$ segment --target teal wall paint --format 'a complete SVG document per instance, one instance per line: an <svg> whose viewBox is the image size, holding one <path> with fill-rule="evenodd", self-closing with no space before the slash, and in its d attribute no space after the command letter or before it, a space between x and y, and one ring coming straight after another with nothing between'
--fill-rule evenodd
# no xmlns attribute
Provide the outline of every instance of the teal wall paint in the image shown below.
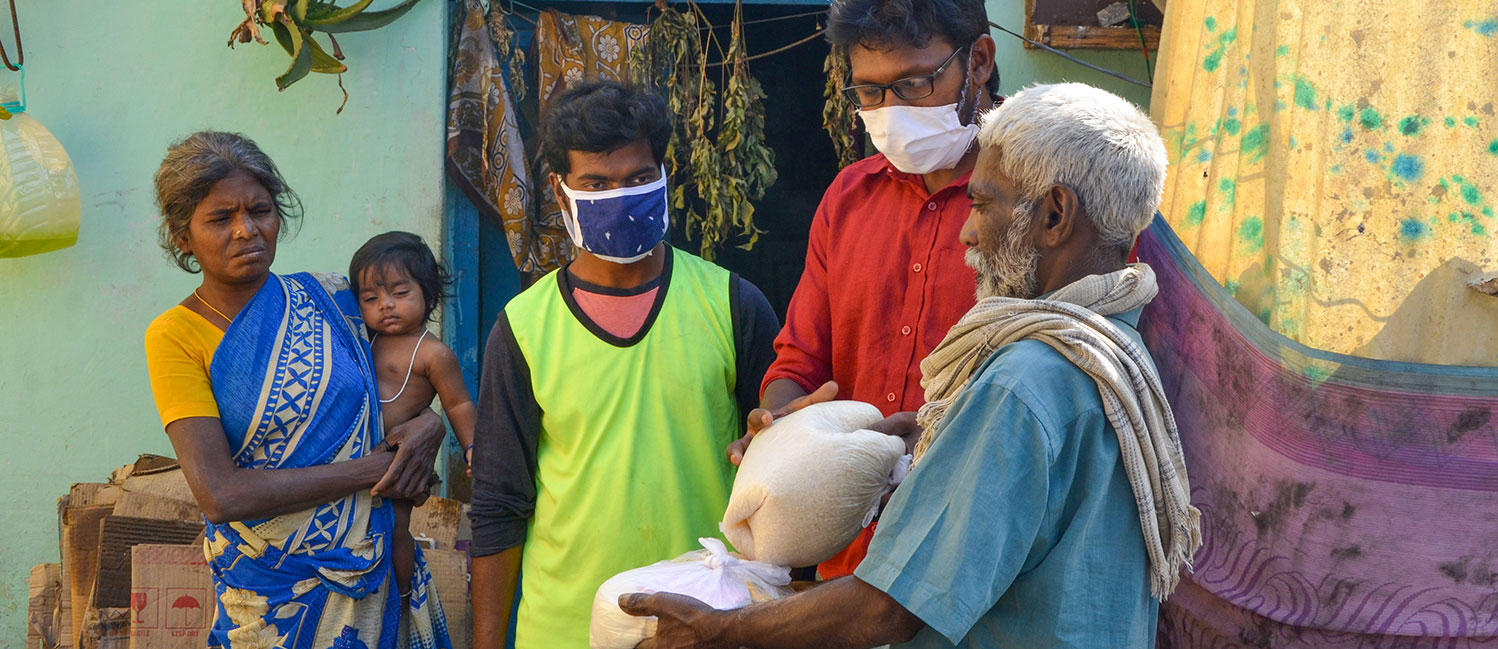
<svg viewBox="0 0 1498 649"><path fill-rule="evenodd" d="M351 97L341 116L333 114L342 97L332 76L312 75L281 93L273 82L289 60L276 44L224 47L230 31L244 17L238 0L171 0L69 3L21 0L17 4L26 49L29 112L51 130L72 155L82 189L83 221L78 245L60 252L0 262L0 434L0 495L0 647L22 646L28 571L33 564L58 561L55 501L72 483L103 480L111 470L146 452L171 454L152 403L141 343L148 321L186 296L198 282L166 261L157 245L151 178L169 142L203 127L241 131L260 143L302 197L307 214L299 235L281 245L274 270L346 271L349 255L371 235L394 228L415 231L437 247L442 226L446 0L427 0L383 31L340 37L350 70L342 79ZM376 0L372 9L391 5L393 0ZM0 70L0 83L14 78Z"/></svg>
<svg viewBox="0 0 1498 649"><path fill-rule="evenodd" d="M1022 40L997 30L990 30L997 44L996 57L1001 76L1001 93L1011 94L1027 85L1068 81L1087 83L1113 92L1148 110L1151 89L1123 81L1084 67L1041 49L1025 49ZM1148 81L1142 50L1066 50L1069 55L1142 81ZM1023 34L1025 25L1024 0L987 0L989 19L1012 31ZM1142 3L1150 0L1135 0Z"/></svg>

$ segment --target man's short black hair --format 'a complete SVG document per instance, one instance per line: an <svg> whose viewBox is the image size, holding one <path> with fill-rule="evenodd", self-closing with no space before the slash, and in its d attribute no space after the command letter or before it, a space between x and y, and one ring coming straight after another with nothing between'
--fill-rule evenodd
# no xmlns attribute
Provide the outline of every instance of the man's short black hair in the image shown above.
<svg viewBox="0 0 1498 649"><path fill-rule="evenodd" d="M663 97L615 81L602 80L582 83L566 90L553 100L542 120L541 132L543 153L552 170L565 177L570 171L568 151L596 153L611 152L640 140L648 141L656 164L662 163L673 129L671 116Z"/></svg>
<svg viewBox="0 0 1498 649"><path fill-rule="evenodd" d="M881 51L907 46L924 49L933 38L939 38L964 51L961 57L966 62L966 48L982 36L989 33L989 24L984 0L833 0L826 30L828 39L833 46L845 49L857 45L873 51ZM989 76L987 87L991 93L997 93L999 81L996 73Z"/></svg>
<svg viewBox="0 0 1498 649"><path fill-rule="evenodd" d="M428 322L441 300L450 297L451 277L435 257L430 249L419 236L408 232L394 231L374 236L356 252L351 261L348 278L356 300L361 289L360 283L366 269L381 273L394 269L404 270L421 289L425 302L424 320Z"/></svg>

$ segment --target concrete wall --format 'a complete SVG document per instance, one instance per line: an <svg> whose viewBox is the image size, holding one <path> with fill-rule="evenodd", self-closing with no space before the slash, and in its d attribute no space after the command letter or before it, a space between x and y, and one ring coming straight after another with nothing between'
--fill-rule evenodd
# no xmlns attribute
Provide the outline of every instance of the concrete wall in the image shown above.
<svg viewBox="0 0 1498 649"><path fill-rule="evenodd" d="M0 647L20 646L23 635L28 567L58 560L54 502L73 482L98 481L142 452L171 453L152 404L141 342L148 321L186 296L198 280L167 263L157 245L151 178L170 141L203 127L241 131L260 143L304 200L307 214L298 237L281 245L274 269L346 271L349 256L370 235L392 229L412 230L435 244L441 232L446 10L444 0L426 0L398 22L378 32L340 38L350 70L342 79L351 97L341 116L333 114L342 97L334 77L315 74L279 94L273 80L289 62L278 46L241 45L234 51L224 46L230 31L243 17L239 0L170 0L57 4L46 0L17 2L26 50L30 113L55 134L72 156L82 189L83 223L79 243L67 250L0 263L0 457ZM14 77L0 70L0 83Z"/></svg>
<svg viewBox="0 0 1498 649"><path fill-rule="evenodd" d="M1017 37L995 30L991 30L997 45L997 62L1001 77L1001 91L1006 95L1033 83L1051 83L1065 81L1083 82L1109 90L1148 110L1151 89L1122 81L1079 65L1041 49L1026 49ZM1142 81L1148 81L1142 52L1138 49L1128 50L1068 50L1069 55ZM1024 0L987 0L989 19L1012 31L1023 34L1025 22Z"/></svg>

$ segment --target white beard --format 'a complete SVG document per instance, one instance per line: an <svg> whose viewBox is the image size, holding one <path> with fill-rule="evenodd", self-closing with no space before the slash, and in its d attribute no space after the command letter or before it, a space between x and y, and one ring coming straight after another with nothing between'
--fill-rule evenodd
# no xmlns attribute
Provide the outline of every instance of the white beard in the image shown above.
<svg viewBox="0 0 1498 649"><path fill-rule="evenodd" d="M980 300L990 297L1005 297L1025 299L1033 299L1039 295L1037 274L1040 252L1028 241L1035 203L1015 207L1010 224L997 250L990 254L983 252L977 247L969 248L965 254L965 263L977 273L976 298Z"/></svg>

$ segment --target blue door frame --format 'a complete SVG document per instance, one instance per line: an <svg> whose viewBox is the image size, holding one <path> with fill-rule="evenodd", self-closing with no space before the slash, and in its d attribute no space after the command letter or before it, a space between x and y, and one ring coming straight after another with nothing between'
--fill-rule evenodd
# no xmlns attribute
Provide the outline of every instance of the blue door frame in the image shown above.
<svg viewBox="0 0 1498 649"><path fill-rule="evenodd" d="M452 296L444 305L442 328L444 340L456 354L470 395L477 401L482 349L495 318L506 302L520 292L520 279L501 229L486 221L468 198L450 181L446 181L442 249L453 279ZM438 474L451 477L450 460L462 457L462 451L455 435L447 435L444 451L439 454ZM451 481L444 480L441 491L444 496L452 496Z"/></svg>
<svg viewBox="0 0 1498 649"><path fill-rule="evenodd" d="M520 279L502 230L482 217L467 196L448 181L445 194L444 258L448 260L454 281L453 296L447 303L443 323L444 338L457 355L469 392L477 399L479 366L482 347L499 311L521 290Z"/></svg>

